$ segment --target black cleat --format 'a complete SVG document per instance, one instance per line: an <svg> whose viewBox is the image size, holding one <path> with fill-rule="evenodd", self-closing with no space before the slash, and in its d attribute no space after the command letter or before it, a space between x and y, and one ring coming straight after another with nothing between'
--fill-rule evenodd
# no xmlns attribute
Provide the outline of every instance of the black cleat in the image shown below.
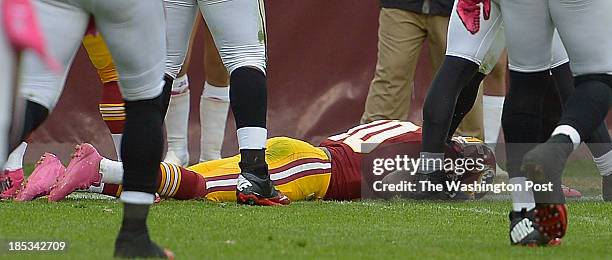
<svg viewBox="0 0 612 260"><path fill-rule="evenodd" d="M445 191L439 191L431 188L430 184L438 186L438 184L442 184L444 186L444 190L446 190L446 185L445 181L449 181L446 175L443 171L435 171L427 174L421 173L416 173L414 176L414 181L417 185L417 192L414 194L416 199L443 199L454 196ZM426 185L422 185L423 182Z"/></svg>
<svg viewBox="0 0 612 260"><path fill-rule="evenodd" d="M535 209L528 211L525 209L519 212L511 211L509 215L510 222L509 231L509 236L511 245L530 246L535 246L558 245L561 241L559 238L551 239L544 233L540 231L540 227L537 223L536 218Z"/></svg>
<svg viewBox="0 0 612 260"><path fill-rule="evenodd" d="M238 180L236 194L238 203L242 204L253 205L270 206L287 205L291 203L290 199L279 191L275 189L274 185L268 176L265 180L253 174L244 172L239 175Z"/></svg>
<svg viewBox="0 0 612 260"><path fill-rule="evenodd" d="M525 154L521 168L522 171L529 173L530 179L536 182L543 182L547 180L546 175L551 176L560 176L564 169L567 159L573 150L573 144L562 141L565 139L569 140L569 138L563 135L555 135L546 142L538 145L533 149Z"/></svg>
<svg viewBox="0 0 612 260"><path fill-rule="evenodd" d="M120 234L115 242L114 258L149 258L174 259L174 254L170 250L161 248L150 239L147 232L145 232L138 234Z"/></svg>

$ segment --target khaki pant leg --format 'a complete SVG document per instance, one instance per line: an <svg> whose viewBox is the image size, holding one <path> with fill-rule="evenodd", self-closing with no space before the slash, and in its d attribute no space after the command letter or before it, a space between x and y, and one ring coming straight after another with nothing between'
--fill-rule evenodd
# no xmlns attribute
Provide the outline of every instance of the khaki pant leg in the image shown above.
<svg viewBox="0 0 612 260"><path fill-rule="evenodd" d="M414 13L397 9L381 8L379 22L378 58L374 78L371 83L367 98L364 112L361 119L362 123L383 119L393 119L406 120L408 115L412 93L415 69L423 42L426 36L424 28L424 16Z"/></svg>
<svg viewBox="0 0 612 260"><path fill-rule="evenodd" d="M475 103L473 107L469 113L465 117L457 129L456 134L462 136L468 136L475 137L481 140L484 140L483 112L483 89L482 84L479 89Z"/></svg>
<svg viewBox="0 0 612 260"><path fill-rule="evenodd" d="M444 59L446 51L448 29L449 17L441 16L427 16L427 27L429 50L430 59L432 67L432 72L434 76L435 76Z"/></svg>

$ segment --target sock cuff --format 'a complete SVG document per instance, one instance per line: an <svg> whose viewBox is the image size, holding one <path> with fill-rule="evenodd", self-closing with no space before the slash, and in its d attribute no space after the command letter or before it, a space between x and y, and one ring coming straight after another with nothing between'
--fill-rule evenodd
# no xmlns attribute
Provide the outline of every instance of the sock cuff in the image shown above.
<svg viewBox="0 0 612 260"><path fill-rule="evenodd" d="M18 146L10 153L4 166L4 170L13 171L18 170L23 168L23 158L25 154L27 147L27 142L23 142Z"/></svg>
<svg viewBox="0 0 612 260"><path fill-rule="evenodd" d="M610 151L609 151L605 154L599 157L594 157L593 159L599 171L602 176L612 176L612 150Z"/></svg>
<svg viewBox="0 0 612 260"><path fill-rule="evenodd" d="M576 150L580 144L581 143L581 139L580 135L577 131L576 129L569 125L559 125L561 126L557 126L551 135L552 136L559 134L562 134L568 136L571 140L573 144L573 149Z"/></svg>
<svg viewBox="0 0 612 260"><path fill-rule="evenodd" d="M229 86L217 87L219 86L214 86L207 82L205 82L204 88L202 94L202 98L214 99L217 100L225 102L229 102L230 100L230 88Z"/></svg>
<svg viewBox="0 0 612 260"><path fill-rule="evenodd" d="M99 172L102 176L101 181L103 183L122 184L123 174L123 166L122 162L110 160L106 158L102 158L99 164Z"/></svg>
<svg viewBox="0 0 612 260"><path fill-rule="evenodd" d="M189 83L189 82L187 74L184 75L179 77L175 79L174 80L172 84L172 92L173 94L177 94L185 92L187 89L188 91Z"/></svg>
<svg viewBox="0 0 612 260"><path fill-rule="evenodd" d="M265 146L267 139L267 129L259 127L244 127L237 130L237 135L238 139L239 149L261 149L265 148Z"/></svg>
<svg viewBox="0 0 612 260"><path fill-rule="evenodd" d="M527 190L526 182L529 180L525 177L514 177L509 179L508 183L516 187L514 191L511 192L513 211L518 212L525 208L526 210L530 210L536 207L535 202L535 198L532 190Z"/></svg>
<svg viewBox="0 0 612 260"><path fill-rule="evenodd" d="M483 105L488 105L502 107L505 100L505 96L499 96L483 95Z"/></svg>
<svg viewBox="0 0 612 260"><path fill-rule="evenodd" d="M153 204L156 195L152 194L143 192L133 191L124 191L121 193L120 200L124 203L142 205L148 205Z"/></svg>

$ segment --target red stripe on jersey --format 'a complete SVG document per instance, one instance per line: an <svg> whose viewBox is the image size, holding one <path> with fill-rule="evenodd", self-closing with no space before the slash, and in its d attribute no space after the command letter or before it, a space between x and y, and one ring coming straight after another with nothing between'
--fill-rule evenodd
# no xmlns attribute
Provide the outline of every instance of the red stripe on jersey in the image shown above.
<svg viewBox="0 0 612 260"><path fill-rule="evenodd" d="M370 133L361 138L360 139L364 141L368 140L371 137L377 134L387 131L395 129L400 127L403 125L395 125L390 127L382 129L378 131Z"/></svg>
<svg viewBox="0 0 612 260"><path fill-rule="evenodd" d="M283 166L277 168L271 169L269 170L270 174L276 174L287 170L296 166L308 163L328 163L331 161L327 160L320 159L314 158L303 158L305 159L301 159L293 161Z"/></svg>
<svg viewBox="0 0 612 260"><path fill-rule="evenodd" d="M291 168L308 163L328 163L331 161L327 160L314 158L306 158L302 159L296 160L277 168L270 169L269 172L271 174L279 174L277 173L283 172ZM214 181L223 180L234 179L238 178L238 173L234 174L231 174L211 177L207 177L205 181Z"/></svg>
<svg viewBox="0 0 612 260"><path fill-rule="evenodd" d="M334 141L341 142L345 140L347 138L353 135L357 132L361 130L374 127L390 122L394 121L392 120L378 120L380 121L376 121L366 124L360 125L348 130L347 132L338 134L331 137L344 135L347 136L341 139L334 140Z"/></svg>
<svg viewBox="0 0 612 260"><path fill-rule="evenodd" d="M351 135L355 133L360 130L374 127L390 122L394 121L392 120L379 120L381 121L376 121L369 124L366 124L355 127L346 132L346 134Z"/></svg>

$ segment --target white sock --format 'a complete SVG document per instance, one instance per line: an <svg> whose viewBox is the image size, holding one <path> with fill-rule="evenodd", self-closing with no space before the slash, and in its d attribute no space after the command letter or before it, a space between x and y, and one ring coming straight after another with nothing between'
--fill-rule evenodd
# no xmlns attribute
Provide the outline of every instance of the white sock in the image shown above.
<svg viewBox="0 0 612 260"><path fill-rule="evenodd" d="M188 88L185 92L178 94L173 94L171 97L165 121L166 135L167 133L168 151L167 156L164 160L168 159L173 163L177 163L177 158L180 163L177 164L184 166L189 163L188 140L188 123L190 104L190 93Z"/></svg>
<svg viewBox="0 0 612 260"><path fill-rule="evenodd" d="M509 179L509 183L516 186L520 185L521 189L517 190L511 192L513 211L520 212L524 207L528 211L535 208L535 199L532 191L528 191L526 187L526 183L527 179L526 177L515 177Z"/></svg>
<svg viewBox="0 0 612 260"><path fill-rule="evenodd" d="M123 172L123 166L122 162L111 160L104 158L100 162L100 167L99 171L102 175L101 182L103 183L118 184L122 184Z"/></svg>
<svg viewBox="0 0 612 260"><path fill-rule="evenodd" d="M182 93L186 92L187 89L188 91L189 85L189 80L187 74L185 74L175 79L173 82L171 93L174 94Z"/></svg>
<svg viewBox="0 0 612 260"><path fill-rule="evenodd" d="M4 166L4 169L9 171L13 171L18 170L23 168L23 158L25 154L27 146L27 143L23 142L19 145L19 146L12 151L9 156L7 161Z"/></svg>
<svg viewBox="0 0 612 260"><path fill-rule="evenodd" d="M610 151L600 157L596 158L593 158L594 161L599 171L602 176L611 176L612 174L612 150Z"/></svg>
<svg viewBox="0 0 612 260"><path fill-rule="evenodd" d="M483 99L484 126L485 128L485 143L493 146L494 147L497 141L501 127L501 120L505 96L494 96L484 95Z"/></svg>
<svg viewBox="0 0 612 260"><path fill-rule="evenodd" d="M125 203L143 205L148 205L153 204L156 195L152 194L143 192L131 191L123 191L120 196L120 200Z"/></svg>
<svg viewBox="0 0 612 260"><path fill-rule="evenodd" d="M86 191L88 192L95 193L99 193L99 194L103 193L104 185L104 183L100 183L100 185L98 186L93 186L93 185L89 187Z"/></svg>
<svg viewBox="0 0 612 260"><path fill-rule="evenodd" d="M121 146L122 138L123 134L111 134L111 135L115 149L117 156L117 160L120 161L121 161Z"/></svg>
<svg viewBox="0 0 612 260"><path fill-rule="evenodd" d="M230 103L229 96L229 87L220 87L212 86L206 81L200 101L200 123L201 127L200 150L200 156L199 161L202 162L221 158L221 150L223 142Z"/></svg>
<svg viewBox="0 0 612 260"><path fill-rule="evenodd" d="M552 136L559 134L562 134L568 136L571 140L572 141L574 150L577 149L581 142L581 138L579 134L576 129L569 125L561 125L556 127L551 135Z"/></svg>
<svg viewBox="0 0 612 260"><path fill-rule="evenodd" d="M265 148L267 137L267 129L259 127L244 127L237 130L237 133L239 149L261 149Z"/></svg>

